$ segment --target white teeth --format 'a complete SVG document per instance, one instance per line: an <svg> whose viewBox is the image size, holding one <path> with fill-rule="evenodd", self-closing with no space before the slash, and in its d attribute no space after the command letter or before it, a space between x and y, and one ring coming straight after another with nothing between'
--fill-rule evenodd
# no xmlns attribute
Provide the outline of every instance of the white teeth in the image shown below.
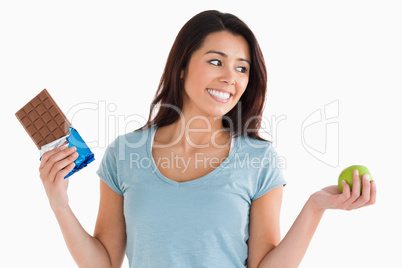
<svg viewBox="0 0 402 268"><path fill-rule="evenodd" d="M208 89L207 89L210 94L221 99L227 99L231 96L230 95L229 93L226 93L214 90Z"/></svg>

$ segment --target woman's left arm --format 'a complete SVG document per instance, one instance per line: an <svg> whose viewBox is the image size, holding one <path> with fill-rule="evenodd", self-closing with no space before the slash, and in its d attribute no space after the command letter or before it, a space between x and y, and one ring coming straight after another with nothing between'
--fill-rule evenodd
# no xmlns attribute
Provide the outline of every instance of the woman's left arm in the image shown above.
<svg viewBox="0 0 402 268"><path fill-rule="evenodd" d="M353 176L353 182L352 191L347 183L343 182L344 191L341 193L336 185L327 187L311 195L299 215L286 235L280 243L265 254L261 261L255 261L247 267L270 268L278 267L283 268L292 267L298 267L302 260L319 223L326 209L336 209L351 210L374 204L376 201L376 186L374 181L369 182L369 175L363 175L363 180L362 191L360 194L360 178L357 170L355 170ZM252 222L253 218L260 221L270 222L273 219L256 216L260 213L267 215L270 214L265 212L256 210L252 208L250 214L250 238L252 233L263 231L251 230L252 226L264 226L261 224ZM264 209L265 206L270 206L265 202L270 199L264 196L254 201L257 208ZM250 257L255 254L249 252ZM255 214L254 218L251 213Z"/></svg>

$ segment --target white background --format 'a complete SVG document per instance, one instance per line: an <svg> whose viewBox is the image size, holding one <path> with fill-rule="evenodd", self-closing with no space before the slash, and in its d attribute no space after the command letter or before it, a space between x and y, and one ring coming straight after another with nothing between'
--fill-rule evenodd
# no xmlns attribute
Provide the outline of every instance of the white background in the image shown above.
<svg viewBox="0 0 402 268"><path fill-rule="evenodd" d="M210 9L233 13L245 21L254 32L261 45L268 67L268 96L264 114L276 148L286 162L285 174L288 184L285 188L281 222L283 236L287 232L309 195L325 186L337 183L338 174L348 165L359 164L368 166L378 186L378 200L375 206L354 211L327 211L315 235L300 267L402 267L400 249L402 218L400 214L402 181L399 173L401 144L400 117L402 113L399 97L402 89L401 75L402 71L401 10L398 1L266 1L265 5L243 1L204 1L194 4L188 1L156 1L138 2L130 1L2 1L0 5L0 52L1 126L0 138L2 151L1 162L2 177L0 189L0 236L1 250L0 267L76 267L65 245L38 175L39 155L35 146L13 114L43 89L47 89L95 153L96 161L70 179L69 195L72 209L86 230L92 234L97 214L99 195L99 180L95 173L107 145L117 135L131 131L140 126L133 120L148 117L149 105L155 93L168 53L176 35L186 21L199 12ZM335 116L326 130L326 120L303 127L303 122L326 106ZM312 156L312 148L321 152ZM77 107L86 108L73 113ZM283 119L275 123L275 117Z"/></svg>

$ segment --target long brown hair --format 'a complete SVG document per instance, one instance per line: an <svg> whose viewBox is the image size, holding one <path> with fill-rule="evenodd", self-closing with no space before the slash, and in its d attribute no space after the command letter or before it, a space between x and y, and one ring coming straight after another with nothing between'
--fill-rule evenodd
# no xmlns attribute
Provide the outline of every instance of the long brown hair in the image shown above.
<svg viewBox="0 0 402 268"><path fill-rule="evenodd" d="M227 31L235 35L240 35L244 37L248 43L251 57L251 62L248 85L245 91L236 105L226 114L222 118L223 127L232 131L234 137L245 135L249 137L261 140L266 140L259 136L258 130L260 129L262 113L264 108L267 84L267 73L264 59L258 43L253 33L246 24L237 17L228 13L224 13L214 10L210 10L199 13L189 20L182 28L178 34L170 51L158 89L151 104L149 118L147 123L136 131L156 125L159 127L169 125L179 119L181 111L183 107L183 100L181 71L186 69L193 52L200 48L206 36L214 32ZM156 117L152 118L156 111L157 111Z"/></svg>

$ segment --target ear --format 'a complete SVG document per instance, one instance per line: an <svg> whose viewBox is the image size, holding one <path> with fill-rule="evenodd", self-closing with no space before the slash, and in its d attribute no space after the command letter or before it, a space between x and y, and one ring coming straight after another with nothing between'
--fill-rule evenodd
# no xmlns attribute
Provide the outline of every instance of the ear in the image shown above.
<svg viewBox="0 0 402 268"><path fill-rule="evenodd" d="M181 70L180 79L184 79L184 70Z"/></svg>

